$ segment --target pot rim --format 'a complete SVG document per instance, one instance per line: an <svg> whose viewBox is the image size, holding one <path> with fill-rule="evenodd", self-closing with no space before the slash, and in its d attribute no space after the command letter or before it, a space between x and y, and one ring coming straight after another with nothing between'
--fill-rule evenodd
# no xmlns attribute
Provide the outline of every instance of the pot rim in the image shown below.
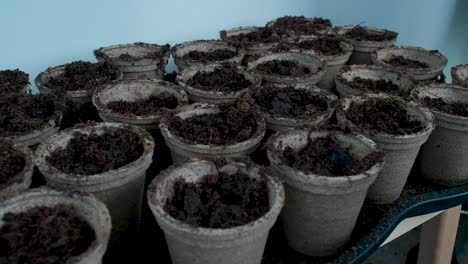
<svg viewBox="0 0 468 264"><path fill-rule="evenodd" d="M373 27L361 26L363 28L369 31L374 32L380 32L384 33L388 32L397 34L395 38L387 40L381 41L358 40L348 37L346 37L346 33L350 30L360 25L345 25L343 26L336 26L332 29L336 34L346 39L354 46L373 46L384 47L389 45L393 45L398 37L398 33L390 30Z"/></svg>

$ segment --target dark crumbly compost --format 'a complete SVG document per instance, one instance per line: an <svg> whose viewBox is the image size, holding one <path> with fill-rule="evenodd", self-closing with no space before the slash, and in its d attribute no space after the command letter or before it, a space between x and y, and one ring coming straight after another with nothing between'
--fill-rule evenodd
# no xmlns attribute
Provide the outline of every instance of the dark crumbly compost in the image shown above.
<svg viewBox="0 0 468 264"><path fill-rule="evenodd" d="M109 129L106 133L100 135L93 133L88 135L77 132L69 142L65 148L56 149L51 155L46 158L51 165L63 172L72 174L87 175L97 174L111 170L117 169L130 163L138 159L143 153L143 143L137 134L120 129L113 130Z"/></svg>
<svg viewBox="0 0 468 264"><path fill-rule="evenodd" d="M251 46L255 44L264 43L273 43L277 42L281 39L276 32L269 28L259 28L258 30L248 33L244 34L244 33L236 35L230 36L228 38L226 31L221 31L221 38L227 42L237 47L247 47Z"/></svg>
<svg viewBox="0 0 468 264"><path fill-rule="evenodd" d="M255 67L257 71L263 74L275 74L285 76L295 77L299 77L313 73L309 68L297 63L293 61L279 60L272 60L260 64Z"/></svg>
<svg viewBox="0 0 468 264"><path fill-rule="evenodd" d="M26 73L17 69L15 70L4 70L0 71L0 91L2 94L11 93L22 93L25 86L29 84L29 75Z"/></svg>
<svg viewBox="0 0 468 264"><path fill-rule="evenodd" d="M364 27L359 26L355 26L350 30L346 32L345 36L353 39L359 41L385 41L392 40L396 38L398 34L394 32L385 30L386 31L380 32L374 32Z"/></svg>
<svg viewBox="0 0 468 264"><path fill-rule="evenodd" d="M295 89L290 87L282 88L273 88L265 87L255 92L253 96L255 103L259 106L261 110L270 114L273 116L282 117L294 117L298 118L305 117L311 117L326 112L328 108L327 98L323 95L315 94L302 90Z"/></svg>
<svg viewBox="0 0 468 264"><path fill-rule="evenodd" d="M419 100L425 106L435 110L438 111L453 115L464 117L468 117L468 104L459 102L447 102L445 101L441 98L435 98L425 97Z"/></svg>
<svg viewBox="0 0 468 264"><path fill-rule="evenodd" d="M194 50L195 51L191 51L186 55L184 57L194 61L205 62L222 61L233 58L233 57L237 56L237 52L236 51L221 49L217 49L212 51L207 52Z"/></svg>
<svg viewBox="0 0 468 264"><path fill-rule="evenodd" d="M4 184L9 183L11 179L23 170L26 164L24 156L22 153L14 149L11 142L0 139L0 186Z"/></svg>
<svg viewBox="0 0 468 264"><path fill-rule="evenodd" d="M278 18L272 27L272 29L283 34L290 30L296 33L306 34L311 35L316 34L331 27L331 22L329 19L317 18L313 18L312 20L308 19L303 16L287 16Z"/></svg>
<svg viewBox="0 0 468 264"><path fill-rule="evenodd" d="M287 51L293 49L297 49L306 51L311 50L319 54L326 55L335 55L342 54L345 52L340 45L342 40L340 38L329 36L320 37L313 39L309 39L298 42L299 41L287 42L281 42L272 50L277 51Z"/></svg>
<svg viewBox="0 0 468 264"><path fill-rule="evenodd" d="M75 209L70 206L59 205L52 207L47 207L43 206L33 208L25 212L17 213L8 213L3 216L3 224L0 230L0 263L45 263L49 264L56 263L66 263L71 257L78 256L86 251L96 239L94 231L88 224L74 213Z"/></svg>
<svg viewBox="0 0 468 264"><path fill-rule="evenodd" d="M391 134L396 135L403 135L417 133L423 130L424 126L422 122L413 116L406 110L402 104L395 100L389 99L375 99L371 100L368 100L362 103L353 102L346 114L346 118L355 125L362 129L369 130L370 132Z"/></svg>
<svg viewBox="0 0 468 264"><path fill-rule="evenodd" d="M206 72L202 71L198 72L191 78L187 82L187 84L195 88L198 88L204 90L211 90L228 92L233 91L238 91L249 87L254 84L249 80L234 66L223 66L215 68L213 72Z"/></svg>
<svg viewBox="0 0 468 264"><path fill-rule="evenodd" d="M269 210L268 193L267 187L265 181L252 178L245 174L237 173L232 175L221 172L217 175L206 175L200 182L194 183L188 183L182 180L176 182L174 186L174 193L173 197L167 200L164 208L170 215L179 220L196 227L217 228L229 228L247 224L261 217Z"/></svg>
<svg viewBox="0 0 468 264"><path fill-rule="evenodd" d="M381 92L398 96L405 97L409 96L411 90L409 89L406 90L402 89L396 84L389 80L389 81L381 79L374 79L355 77L349 82L345 83L352 88L370 91L378 93Z"/></svg>
<svg viewBox="0 0 468 264"><path fill-rule="evenodd" d="M145 59L160 60L164 58L170 51L170 45L168 44L163 45L151 44L141 42L137 42L132 44L134 45L151 48L154 48L154 51L148 52L138 56L134 56L128 53L121 54L116 58L110 57L104 52L98 49L94 51L96 57L105 59L107 61L111 61L117 59L131 62L140 60ZM158 63L162 63L161 61Z"/></svg>
<svg viewBox="0 0 468 264"><path fill-rule="evenodd" d="M152 96L146 99L142 99L134 101L122 101L124 100L110 102L105 106L113 112L121 114L130 114L138 116L153 115L159 113L161 109L175 109L178 105L178 101L176 97L168 93L160 93L162 94Z"/></svg>
<svg viewBox="0 0 468 264"><path fill-rule="evenodd" d="M409 68L420 68L425 69L429 68L429 65L427 63L406 58L402 56L391 56L393 57L388 60L385 60L385 62L391 65L396 67Z"/></svg>
<svg viewBox="0 0 468 264"><path fill-rule="evenodd" d="M343 176L356 175L365 172L377 163L383 161L383 154L380 152L372 152L361 159L359 159L353 156L350 149L342 147L333 137L327 136L328 137L319 138L312 140L308 139L307 145L297 151L288 146L283 152L282 158L286 164L299 170L324 176Z"/></svg>
<svg viewBox="0 0 468 264"><path fill-rule="evenodd" d="M66 65L64 72L62 75L55 77L51 77L45 85L49 88L60 91L94 90L94 89L119 78L121 74L119 70L114 66L106 62L93 63L82 61L76 61Z"/></svg>

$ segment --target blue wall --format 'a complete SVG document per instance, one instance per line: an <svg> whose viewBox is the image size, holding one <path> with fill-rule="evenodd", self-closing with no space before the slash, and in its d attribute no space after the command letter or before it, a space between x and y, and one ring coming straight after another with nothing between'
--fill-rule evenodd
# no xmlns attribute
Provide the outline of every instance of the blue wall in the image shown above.
<svg viewBox="0 0 468 264"><path fill-rule="evenodd" d="M32 79L45 68L77 60L94 60L92 50L98 47L114 44L141 41L145 42L174 44L190 40L217 38L219 30L245 25L263 25L269 20L285 15L321 16L331 19L334 25L366 23L364 25L388 28L400 33L398 44L421 46L439 50L449 57L449 65L463 63L468 63L468 1L462 0L353 0L331 0L327 1L319 0L256 0L217 1L213 0L184 1L172 0L161 1L151 0L130 1L118 0L107 1L83 0L75 1L55 0L27 1L23 0L3 0L0 4L0 69L19 68L29 73Z"/></svg>

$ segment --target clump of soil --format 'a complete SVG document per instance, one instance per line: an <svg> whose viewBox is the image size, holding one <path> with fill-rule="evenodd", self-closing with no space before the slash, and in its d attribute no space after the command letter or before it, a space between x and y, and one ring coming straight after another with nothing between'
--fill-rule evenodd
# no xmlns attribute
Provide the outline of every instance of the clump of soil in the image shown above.
<svg viewBox="0 0 468 264"><path fill-rule="evenodd" d="M385 60L385 62L391 65L396 67L409 68L421 68L425 69L429 68L429 65L427 63L419 61L409 59L402 56L392 56L392 58L387 60Z"/></svg>
<svg viewBox="0 0 468 264"><path fill-rule="evenodd" d="M0 186L4 184L9 183L11 179L23 170L26 164L24 157L22 153L14 149L11 142L0 139L0 168L2 168L0 171Z"/></svg>
<svg viewBox="0 0 468 264"><path fill-rule="evenodd" d="M71 174L90 175L102 173L111 170L117 169L130 163L138 159L143 153L143 144L140 138L137 134L120 129L109 129L106 133L99 135L95 133L87 134L76 132L65 148L56 149L46 160L53 166L63 172Z"/></svg>
<svg viewBox="0 0 468 264"><path fill-rule="evenodd" d="M186 142L190 144L217 145L228 145L233 144L247 140L253 136L257 130L257 123L255 118L256 114L253 105L245 101L239 101L232 104L220 105L218 113L197 115L186 119L174 116L169 119L169 128L172 133Z"/></svg>
<svg viewBox="0 0 468 264"><path fill-rule="evenodd" d="M237 56L237 52L235 51L223 49L218 49L211 51L207 52L194 50L195 51L191 51L186 55L184 57L194 61L206 62L221 61L222 61L233 58L233 57Z"/></svg>
<svg viewBox="0 0 468 264"><path fill-rule="evenodd" d="M445 101L441 98L435 98L425 97L419 100L425 106L438 111L453 115L465 117L468 117L468 104L459 102L447 102Z"/></svg>
<svg viewBox="0 0 468 264"><path fill-rule="evenodd" d="M53 116L56 110L61 108L54 101L54 96L44 95L26 95L19 94L12 96L0 97L0 134L4 136L12 136L25 134L34 130L43 128Z"/></svg>
<svg viewBox="0 0 468 264"><path fill-rule="evenodd" d="M215 68L214 71L210 72L199 71L191 78L187 82L187 84L195 88L206 90L210 90L221 91L225 92L238 91L249 87L254 84L249 80L234 66L228 65L223 66Z"/></svg>
<svg viewBox="0 0 468 264"><path fill-rule="evenodd" d="M247 224L261 217L269 210L268 191L265 181L252 178L245 174L241 173L236 173L232 175L221 172L217 175L206 175L200 182L194 183L188 183L182 180L176 182L174 186L174 193L173 197L167 200L164 208L170 215L179 220L187 223L193 226L209 228L229 228Z"/></svg>
<svg viewBox="0 0 468 264"><path fill-rule="evenodd" d="M319 54L326 55L335 55L345 53L340 44L342 40L340 38L329 36L324 36L317 38L313 39L309 39L298 42L297 41L293 42L283 42L279 44L272 50L277 51L287 51L293 49L306 50L310 50L314 51Z"/></svg>
<svg viewBox="0 0 468 264"><path fill-rule="evenodd" d="M0 263L66 263L71 257L78 256L85 252L96 239L94 231L87 222L83 220L74 213L75 209L73 207L64 205L59 205L52 207L47 207L43 206L33 208L25 212L17 213L8 213L3 216L3 224L0 230Z"/></svg>
<svg viewBox="0 0 468 264"><path fill-rule="evenodd" d="M29 84L29 75L26 73L17 69L15 70L4 70L0 71L0 90L2 94L13 93L22 93L25 86Z"/></svg>
<svg viewBox="0 0 468 264"><path fill-rule="evenodd" d="M249 33L235 35L227 37L226 31L221 31L220 34L222 39L228 43L237 47L247 47L251 46L255 44L266 43L273 43L277 42L281 39L276 32L269 28L261 28L257 30Z"/></svg>
<svg viewBox="0 0 468 264"><path fill-rule="evenodd" d="M260 64L255 67L257 71L263 74L276 74L284 76L297 77L307 75L312 73L309 68L298 63L293 61L285 60L272 60Z"/></svg>
<svg viewBox="0 0 468 264"><path fill-rule="evenodd" d="M309 35L316 34L321 31L325 30L331 27L331 22L329 19L317 18L313 18L311 21L303 16L286 16L284 17L278 18L272 27L272 29L283 34L287 33L287 31L292 31L296 33L306 34Z"/></svg>
<svg viewBox="0 0 468 264"><path fill-rule="evenodd" d="M159 112L162 108L171 109L175 109L178 105L178 101L176 97L168 93L162 93L158 95L154 95L146 99L141 99L134 101L126 101L120 100L111 102L106 105L107 108L116 113L123 114L130 114L138 116L153 115Z"/></svg>
<svg viewBox="0 0 468 264"><path fill-rule="evenodd" d="M389 80L389 81L381 79L373 79L357 77L354 77L351 82L347 81L346 84L352 88L357 89L370 91L375 92L381 92L398 96L405 97L409 96L411 90L400 89L398 85Z"/></svg>
<svg viewBox="0 0 468 264"><path fill-rule="evenodd" d="M255 102L263 112L267 112L273 116L282 117L293 117L297 118L314 116L326 112L328 108L327 98L323 95L315 94L302 90L295 89L291 87L279 88L266 87L261 89L260 89L254 93L253 98Z"/></svg>
<svg viewBox="0 0 468 264"><path fill-rule="evenodd" d="M93 63L82 61L76 61L66 65L63 74L59 76L50 78L45 85L49 88L56 90L63 91L92 90L103 85L119 78L121 74L119 70L114 66L106 62Z"/></svg>
<svg viewBox="0 0 468 264"><path fill-rule="evenodd" d="M385 41L392 40L396 38L398 34L394 32L385 30L386 31L381 32L377 32L371 31L367 29L364 27L359 26L355 26L350 30L346 32L345 36L353 39L359 41Z"/></svg>
<svg viewBox="0 0 468 264"><path fill-rule="evenodd" d="M353 102L346 114L346 118L354 124L362 129L368 130L372 132L392 134L395 135L403 135L415 133L422 131L425 127L423 123L410 114L398 101L391 99L374 99L372 100L368 100L362 103Z"/></svg>
<svg viewBox="0 0 468 264"><path fill-rule="evenodd" d="M154 48L155 51L149 52L136 56L134 56L128 53L125 53L121 54L116 58L108 56L106 53L99 49L94 51L95 56L98 58L102 58L107 61L111 61L117 59L128 61L131 61L129 62L145 59L160 60L167 55L170 51L170 45L168 44L163 45L151 44L140 42L135 42L134 45L151 48Z"/></svg>
<svg viewBox="0 0 468 264"><path fill-rule="evenodd" d="M283 152L282 159L287 165L293 167L302 171L324 176L343 176L356 175L365 172L377 163L383 160L383 152L372 152L361 159L354 157L351 153L351 149L343 147L332 136L326 136L328 137L319 138L312 140L308 140L307 145L299 150L295 150L288 146Z"/></svg>

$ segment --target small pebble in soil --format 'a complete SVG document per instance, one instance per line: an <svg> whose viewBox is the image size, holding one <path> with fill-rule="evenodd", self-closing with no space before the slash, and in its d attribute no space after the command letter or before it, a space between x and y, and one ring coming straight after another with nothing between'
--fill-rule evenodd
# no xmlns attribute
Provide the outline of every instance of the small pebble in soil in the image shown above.
<svg viewBox="0 0 468 264"><path fill-rule="evenodd" d="M176 97L168 93L163 93L156 95L154 95L146 99L141 99L134 101L122 101L124 100L109 102L106 106L107 108L116 113L123 114L129 114L138 116L153 115L159 113L161 109L175 109L178 105L178 101Z"/></svg>
<svg viewBox="0 0 468 264"><path fill-rule="evenodd" d="M302 16L283 16L285 17L278 18L272 27L272 29L282 35L286 35L288 30L298 33L306 34L311 35L316 34L321 31L325 30L331 27L331 22L329 19L317 18L309 19Z"/></svg>
<svg viewBox="0 0 468 264"><path fill-rule="evenodd" d="M409 68L420 68L425 69L429 68L429 65L427 63L406 58L402 56L392 56L390 59L386 60L384 60L384 62L396 67Z"/></svg>
<svg viewBox="0 0 468 264"><path fill-rule="evenodd" d="M53 264L66 263L71 257L78 256L85 252L95 240L95 234L92 228L83 220L74 213L75 209L73 207L64 205L59 205L52 207L48 207L42 206L33 208L21 213L6 213L3 217L3 222L0 231L0 263L42 263Z"/></svg>
<svg viewBox="0 0 468 264"><path fill-rule="evenodd" d="M24 157L22 153L14 149L11 141L7 141L2 139L0 139L0 186L9 183L12 178L23 170L25 166L25 161Z"/></svg>
<svg viewBox="0 0 468 264"><path fill-rule="evenodd" d="M322 55L336 55L345 53L340 44L342 40L340 38L329 36L324 36L316 38L304 40L299 42L300 41L285 41L278 44L273 50L277 52L283 51L287 51L293 49L297 49L306 51L310 50Z"/></svg>
<svg viewBox="0 0 468 264"><path fill-rule="evenodd" d="M218 49L207 52L197 50L191 51L186 55L184 57L188 58L195 61L204 62L222 61L233 58L237 55L236 51L221 49Z"/></svg>
<svg viewBox="0 0 468 264"><path fill-rule="evenodd" d="M391 80L377 79L363 78L359 77L355 77L350 81L346 81L346 84L352 88L380 93L380 92L388 94L395 95L402 97L408 97L411 91L410 89L405 90L400 88L397 84L393 83Z"/></svg>
<svg viewBox="0 0 468 264"><path fill-rule="evenodd" d="M247 88L254 84L249 80L233 65L225 65L216 68L210 72L201 71L197 72L194 76L187 81L187 85L204 90L225 91L223 92L238 91Z"/></svg>
<svg viewBox="0 0 468 264"><path fill-rule="evenodd" d="M87 134L76 132L65 148L59 148L54 151L45 159L54 167L65 173L83 175L90 175L102 173L111 170L117 169L130 163L138 159L143 153L143 143L137 134L120 129L110 129L103 134L99 135L95 133Z"/></svg>
<svg viewBox="0 0 468 264"><path fill-rule="evenodd" d="M4 70L0 71L0 91L2 94L13 93L22 93L25 86L29 84L29 75L26 73L17 69L15 70Z"/></svg>
<svg viewBox="0 0 468 264"><path fill-rule="evenodd" d="M359 41L386 41L396 39L396 38L398 34L394 32L385 30L386 31L380 32L375 32L368 29L364 27L358 26L356 26L351 29L345 33L345 36L353 39Z"/></svg>
<svg viewBox="0 0 468 264"><path fill-rule="evenodd" d="M309 68L298 63L293 61L281 60L272 60L260 64L255 67L257 71L263 74L276 74L284 76L297 77L307 75L312 73Z"/></svg>
<svg viewBox="0 0 468 264"><path fill-rule="evenodd" d="M268 192L265 181L252 178L245 174L241 173L229 174L221 172L217 175L207 175L197 183L189 183L182 180L177 181L174 186L174 193L173 197L167 200L164 208L170 215L179 220L196 227L215 228L229 228L247 224L263 216L269 209Z"/></svg>
<svg viewBox="0 0 468 264"><path fill-rule="evenodd" d="M468 117L468 104L459 102L447 102L445 101L441 98L435 98L425 97L419 100L424 106L428 107L437 111L440 111L449 114L464 117Z"/></svg>

